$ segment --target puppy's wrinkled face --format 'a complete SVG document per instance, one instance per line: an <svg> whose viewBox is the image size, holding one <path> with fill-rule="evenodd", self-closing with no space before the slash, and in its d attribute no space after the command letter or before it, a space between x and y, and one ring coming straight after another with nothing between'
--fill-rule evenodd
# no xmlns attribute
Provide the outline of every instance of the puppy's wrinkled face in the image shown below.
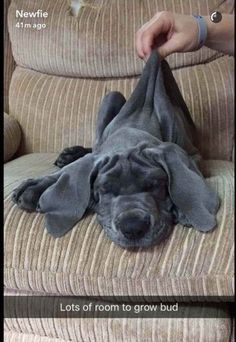
<svg viewBox="0 0 236 342"><path fill-rule="evenodd" d="M117 155L111 158L99 171L93 186L94 199L96 203L95 211L98 215L98 219L101 224L112 241L124 247L148 247L164 240L169 234L173 227L173 206L168 193L168 180L165 171L160 167L153 166L135 153L127 155Z"/></svg>

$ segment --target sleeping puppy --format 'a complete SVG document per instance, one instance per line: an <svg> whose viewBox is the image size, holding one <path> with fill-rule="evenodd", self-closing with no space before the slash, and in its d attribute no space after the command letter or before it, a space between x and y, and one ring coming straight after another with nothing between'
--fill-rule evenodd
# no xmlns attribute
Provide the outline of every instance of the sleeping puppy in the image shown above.
<svg viewBox="0 0 236 342"><path fill-rule="evenodd" d="M98 114L96 140L93 149L84 149L79 146L65 150L55 162L62 169L51 175L41 178L28 180L19 186L13 193L13 200L21 209L45 213L45 220L47 231L55 237L60 237L69 231L83 216L88 208L93 209L97 214L98 220L111 240L123 247L146 247L163 241L171 232L176 222L206 232L214 228L216 224L215 216L219 206L219 200L216 194L206 183L197 165L200 156L194 144L195 128L190 115L167 62L161 61L157 53L153 51L146 65L138 83L128 102L120 92L110 92L103 100Z"/></svg>

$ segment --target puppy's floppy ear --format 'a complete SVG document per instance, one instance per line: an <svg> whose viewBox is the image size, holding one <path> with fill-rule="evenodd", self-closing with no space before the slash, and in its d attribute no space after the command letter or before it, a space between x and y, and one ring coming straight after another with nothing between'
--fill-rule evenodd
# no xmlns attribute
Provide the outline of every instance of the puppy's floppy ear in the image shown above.
<svg viewBox="0 0 236 342"><path fill-rule="evenodd" d="M56 183L51 186L41 195L38 207L38 211L45 213L46 228L51 235L55 237L60 237L69 231L83 216L88 206L90 199L91 184L90 186L91 178L96 169L95 164L95 158L93 153L90 153L62 169L61 175Z"/></svg>
<svg viewBox="0 0 236 342"><path fill-rule="evenodd" d="M162 143L156 148L149 148L143 151L147 158L152 161L152 164L161 165L168 175L169 183L169 194L174 205L177 207L178 219L181 224L190 225L199 230L205 232L214 228L216 224L216 215L219 205L219 199L217 195L208 185L201 174L195 163L178 145L171 143Z"/></svg>

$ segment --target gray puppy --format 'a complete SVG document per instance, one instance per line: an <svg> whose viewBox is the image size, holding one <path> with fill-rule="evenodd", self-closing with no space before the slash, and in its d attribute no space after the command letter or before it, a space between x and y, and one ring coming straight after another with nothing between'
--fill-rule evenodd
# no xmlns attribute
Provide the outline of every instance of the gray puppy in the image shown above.
<svg viewBox="0 0 236 342"><path fill-rule="evenodd" d="M195 128L190 115L167 62L161 61L157 53L153 51L144 69L142 75L134 91L127 102L120 92L110 92L103 100L98 115L96 139L92 152L71 163L52 175L36 179L27 180L13 192L13 201L23 210L44 212L47 231L55 237L60 237L70 230L82 217L88 208L92 208L97 214L98 220L111 240L124 247L146 247L162 241L171 233L174 224L178 222L186 226L191 226L206 233L217 225L215 216L219 206L219 200L215 192L209 188L197 166L200 157L194 143Z"/></svg>

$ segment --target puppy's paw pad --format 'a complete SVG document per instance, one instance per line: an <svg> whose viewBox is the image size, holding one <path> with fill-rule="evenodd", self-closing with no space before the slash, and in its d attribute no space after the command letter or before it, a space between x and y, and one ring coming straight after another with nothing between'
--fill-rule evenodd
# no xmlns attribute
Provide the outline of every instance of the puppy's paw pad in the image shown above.
<svg viewBox="0 0 236 342"><path fill-rule="evenodd" d="M29 179L21 183L18 187L13 190L12 197L11 197L13 201L13 202L17 204L18 200L21 195L28 187L36 184L36 181L33 179Z"/></svg>
<svg viewBox="0 0 236 342"><path fill-rule="evenodd" d="M59 167L61 168L69 164L82 157L89 152L88 150L81 146L72 146L74 147L69 147L64 149L60 154L56 160L54 164Z"/></svg>
<svg viewBox="0 0 236 342"><path fill-rule="evenodd" d="M20 186L13 190L12 197L11 195L12 200L18 207L27 211L35 211L41 193L37 187L36 188L37 182L37 181L33 179L28 179L27 181L23 182Z"/></svg>

